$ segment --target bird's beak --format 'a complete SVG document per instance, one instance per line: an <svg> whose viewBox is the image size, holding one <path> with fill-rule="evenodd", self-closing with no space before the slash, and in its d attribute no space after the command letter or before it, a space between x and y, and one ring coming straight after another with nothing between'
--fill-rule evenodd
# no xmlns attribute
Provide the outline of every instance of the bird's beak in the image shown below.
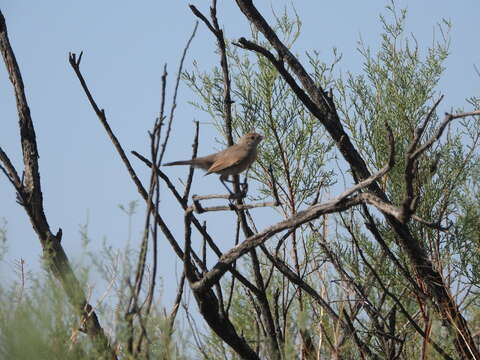
<svg viewBox="0 0 480 360"><path fill-rule="evenodd" d="M260 141L264 139L264 136L259 134L260 138Z"/></svg>

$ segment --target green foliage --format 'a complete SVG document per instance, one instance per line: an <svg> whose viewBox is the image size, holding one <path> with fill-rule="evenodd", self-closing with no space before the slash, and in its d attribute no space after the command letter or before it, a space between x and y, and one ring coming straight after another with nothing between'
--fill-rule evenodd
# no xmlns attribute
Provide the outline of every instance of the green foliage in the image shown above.
<svg viewBox="0 0 480 360"><path fill-rule="evenodd" d="M0 286L0 359L37 359L41 360L64 359L101 359L105 358L92 344L92 339L80 331L81 320L77 313L71 306L61 285L46 272L32 274L22 259L18 264L16 272L17 280L10 287ZM133 265L137 255L130 247L122 250L113 248L104 240L102 251L92 252L88 250L91 242L88 232L88 219L86 224L80 227L80 236L84 245L81 263L75 264L75 270L107 335L113 342L113 346L121 358L130 358L126 350L130 332L126 320L125 311L130 293L130 287ZM138 318L134 318L133 325L138 335L143 325L152 341L147 350L135 359L152 358L178 360L188 358L189 348L182 345L188 343L178 327L171 334L169 320L162 305L156 300L147 320L140 324ZM130 223L135 211L131 206L128 214ZM95 288L91 287L92 282L91 278L95 278ZM1 234L5 234L7 229L3 229Z"/></svg>
<svg viewBox="0 0 480 360"><path fill-rule="evenodd" d="M435 42L433 46L425 50L426 55L422 58L422 50L413 35L409 38L405 34L405 25L406 11L388 7L394 22L389 24L385 17L381 16L384 32L381 36L382 40L379 50L375 53L362 41L359 42L359 51L364 59L364 73L359 75L348 73L345 80L341 79L336 83L339 92L338 109L353 141L372 170L380 169L386 164L390 152L385 124L389 124L392 129L395 140L396 166L388 175L386 188L390 196L398 201L404 191L402 177L404 172L406 151L413 137L414 130L426 117L438 95L436 95L436 87L444 69L443 63L448 55L449 48L448 33L451 24L445 23L440 26L441 40ZM431 136L441 119L435 114L425 133L424 138Z"/></svg>
<svg viewBox="0 0 480 360"><path fill-rule="evenodd" d="M457 200L455 210L458 215L455 224L455 229L452 235L452 252L456 254L461 254L458 263L458 268L463 276L473 285L477 288L480 288L480 229L478 225L480 222L480 156L477 150L478 144L480 140L480 136L476 130L480 128L480 120L477 118L475 122L464 122L463 127L462 140L466 149L466 154L465 159L472 158L471 162L462 159L460 163L467 175L463 175L461 186L455 193ZM480 98L471 98L468 102L476 109L480 109ZM470 299L478 304L478 299Z"/></svg>
<svg viewBox="0 0 480 360"><path fill-rule="evenodd" d="M444 70L443 64L449 53L449 40L448 35L451 25L445 21L439 27L440 37L430 48L422 49L414 37L405 35L405 25L406 11L390 6L388 10L394 20L391 24L382 16L384 32L379 50L374 52L363 43L359 43L359 50L364 58L364 73L360 75L348 74L345 79L340 79L337 83L339 93L338 108L352 139L373 173L384 166L390 153L385 123L392 128L395 140L396 165L382 180L383 188L395 205L400 206L405 196L405 156L413 138L415 129L423 122L439 97L438 82ZM478 142L480 137L479 119L468 118L454 123L447 128L446 135L430 149L420 161L413 180L415 193L420 196L416 213L425 220L453 226L450 232L441 232L416 222L411 223L412 234L423 243L436 268L446 276L447 282L453 288L469 280L478 287L478 225L479 202L477 181L479 172ZM402 294L407 285L396 267L390 262L377 258L381 248L361 229L362 214L353 211L351 221L343 223L353 228L365 255L374 268L385 280L394 294ZM404 252L397 247L387 226L383 227L380 219L376 218L383 237L395 254L408 267ZM357 250L352 246L351 254L343 256L344 261L359 277L366 272L360 266ZM443 119L434 112L422 138L424 142L434 135ZM441 326L432 326L432 337L442 344L451 344L449 335L443 333ZM411 314L417 311L419 300L412 297L397 295ZM405 350L413 355L420 351L419 342L409 341ZM389 299L378 299L378 306L388 311L392 305ZM467 296L473 303L478 301L474 293L460 292L459 297ZM407 330L404 335L413 340L419 335ZM375 286L368 291L383 293L382 289ZM342 240L348 243L348 236Z"/></svg>
<svg viewBox="0 0 480 360"><path fill-rule="evenodd" d="M289 213L296 211L300 205L312 200L320 186L327 187L333 183L333 173L325 167L327 163L332 157L331 150L333 145L316 119L310 114L270 62L261 56L254 56L227 43L227 52L232 86L233 114L232 125L237 137L247 132L255 130L263 134L266 138L262 141L258 159L251 175L260 185L260 192L265 196L271 196L271 186L267 171L271 166L279 187L279 195L286 206L283 210ZM193 72L185 72L184 77L188 85L202 98L202 103L193 103L196 107L205 111L211 116L220 133L224 134L224 120L222 72L217 66L209 72L201 72L195 63ZM298 18L290 19L285 13L277 19L276 31L279 31L285 42L291 46L300 34L301 24ZM333 84L332 76L334 65L328 66L320 61L317 53L308 57L315 66L316 79L327 87ZM255 30L251 35L255 41L271 51L270 47Z"/></svg>
<svg viewBox="0 0 480 360"><path fill-rule="evenodd" d="M413 221L409 224L412 235L421 242L434 266L444 277L455 298L463 304L462 310L473 328L480 325L478 289L480 285L480 160L478 150L480 138L480 120L468 118L451 124L442 139L425 153L414 172L415 179L405 179L406 155L415 131L426 118L439 97L438 86L449 51L449 22L439 25L440 38L424 49L414 37L406 35L406 11L397 9L393 4L387 7L388 16L380 16L383 32L377 51L360 41L358 50L364 61L363 73L338 76L336 70L342 57L334 49L331 64L323 62L325 55L313 50L304 55L310 75L324 89L332 88L341 120L351 139L373 173L385 165L390 154L386 125L392 129L395 140L395 166L381 181L381 186L394 205L400 206L405 196L406 180L412 180L418 199L416 214L427 221L451 225L447 232ZM424 300L364 225L374 223L385 243L406 272L416 276L403 250L398 245L388 225L375 209L358 207L337 215L326 216L298 229L288 238L265 244L268 250L321 296L339 320L275 268L257 248L267 298L284 359L300 359L306 343L315 344L318 358L359 358L357 340L364 342L379 358L390 358L393 352L401 350L403 358L433 358L438 355L407 319L406 312L448 353L454 355L453 334L446 332L433 304ZM266 136L251 174L261 199L272 195L272 185L268 171L271 167L279 189L281 215L286 219L313 202L342 191L338 184L342 181L348 187L351 181L344 164L336 161L334 145L317 119L310 114L276 70L265 58L241 50L227 42L227 51L232 90L232 123L236 138L254 129ZM157 302L144 322L137 316L130 325L125 310L129 308L137 251L132 242L132 220L138 204L133 202L121 208L128 220L128 244L121 252L104 240L100 252L89 252L88 218L80 233L85 255L75 269L86 289L93 276L101 278L102 290L95 288L93 305L120 357L129 358L127 349L133 326L136 336L144 330L148 333L149 345L139 358L182 359L192 357L210 359L239 359L238 355L212 332L192 325L192 334L198 349L192 351L179 328L172 333L165 309ZM90 340L79 331L79 319L66 300L62 289L55 280L43 273L25 277L24 263L20 262L19 281L9 288L0 286L0 357L11 359L100 359ZM216 294L226 305L229 320L261 358L270 358L264 319L258 299L248 290L225 276ZM217 128L223 146L225 137L222 68L203 71L194 62L194 69L182 76L200 100L192 104L207 113ZM299 16L290 17L286 11L276 18L276 32L290 48L294 45L302 30ZM421 141L425 141L434 135L443 120L434 110ZM235 265L248 279L256 279L250 262L243 259ZM0 224L0 261L6 250L6 224ZM273 52L268 42L254 29L251 35L256 43ZM346 320L356 329L356 340L339 325ZM474 108L480 108L480 97L468 100ZM187 310L186 317L190 324L196 323Z"/></svg>
<svg viewBox="0 0 480 360"><path fill-rule="evenodd" d="M236 137L253 130L260 132L265 136L259 151L259 157L249 174L259 191L249 192L261 195L257 198L272 197L272 186L268 172L271 167L278 186L282 215L288 217L318 197L321 189L325 190L335 183L334 173L327 163L333 159L333 144L316 118L312 116L272 65L264 57L250 54L226 42L231 81L232 111L232 126ZM297 346L301 328L311 324L307 315L311 309L300 310L298 303L294 300L296 289L265 264L262 268L263 277L270 279L267 288L269 302L273 308L278 306L281 313L286 307L289 311L279 315L283 322L279 325L282 330L282 348L285 358L296 358L298 354ZM195 62L193 72L184 72L183 76L188 85L194 90L201 100L192 104L209 114L222 137L219 141L224 145L225 141L222 69L215 67L210 71L202 71ZM244 335L253 348L258 349L261 357L269 358L267 338L257 321L259 306L256 299L235 285L229 315L231 320ZM301 24L299 17L290 18L286 11L276 18L275 29L289 48L294 44L300 34ZM321 61L318 51L305 56L312 66L315 80L326 87L332 86L334 68L340 58L335 52L332 64L328 65ZM204 336L204 351L208 351L208 358L237 358L212 332ZM311 238L301 233L298 241L302 241L309 250L298 255L303 267L315 246ZM273 50L257 31L251 31L253 40L267 49ZM288 258L293 245L289 242L282 246L281 253ZM254 279L253 270L245 263L242 267ZM302 314L304 321L300 324L293 320ZM226 283L223 287L227 289L231 286Z"/></svg>
<svg viewBox="0 0 480 360"><path fill-rule="evenodd" d="M438 86L449 52L451 23L444 21L440 23L432 46L425 48L405 29L407 11L397 9L392 2L380 19L384 29L376 51L360 40L358 50L364 61L363 73L338 76L336 70L341 58L336 49L330 66L321 61L326 55L313 51L306 54L310 74L323 89L333 88L338 111L344 126L373 174L387 163L390 152L386 123L392 129L395 140L395 166L381 181L381 186L394 205L400 206L405 196L405 156L414 136L414 132L424 121L440 96ZM385 289L399 300L408 314L423 314L415 320L431 327L430 337L448 352L454 351L451 334L445 332L438 317L412 290L404 275L386 255L379 244L363 225L369 221L360 207L337 216L326 217L300 229L283 244L267 244L268 249L283 260L324 297L338 314L354 313L361 337L379 356L388 358L392 351L402 350L405 358L418 358L424 350L427 357L439 355L430 346L423 348L423 338L413 328L392 297L386 295ZM273 66L263 57L239 50L227 42L229 68L232 81L233 125L236 136L255 129L266 135L252 176L257 182L264 196L272 195L267 171L270 165L279 184L283 215L287 217L310 202L317 195L317 191L338 193L338 175L348 171L341 162L335 162L335 149L319 122L304 107ZM478 287L480 264L479 256L480 236L478 225L480 218L479 163L478 144L480 136L480 121L469 118L455 122L448 127L443 138L427 151L415 170L414 192L420 196L416 214L428 221L454 225L449 232L443 232L412 221L410 227L413 235L422 242L436 268L447 277L447 283L452 289L465 282ZM267 293L272 311L279 313L284 358L300 358L298 347L308 333L318 345L321 356L331 357L341 332L338 326L320 306L290 283L265 261L262 270L267 282ZM193 105L209 114L224 138L223 72L217 67L205 72L194 62L194 71L184 73L184 78L201 100ZM239 288L235 288L230 313L232 321L254 347L258 346L262 355L267 357L264 332L259 327L258 305L253 297ZM414 273L404 252L397 244L389 227L375 210L370 209L372 218L385 242L407 272ZM291 48L301 31L300 19L284 14L276 19L276 33ZM213 358L234 357L213 334L207 334L205 340ZM444 119L434 110L421 140L425 141L434 135ZM344 358L358 358L358 350L351 338L343 339L340 352ZM457 296L470 300L466 313L479 317L473 306L479 301L474 292L458 292ZM273 50L258 32L252 31L252 40L269 50ZM359 287L369 302L361 306L357 296ZM478 108L480 100L472 97L469 102ZM387 330L395 333L395 340L385 335ZM252 272L244 263L243 271ZM347 187L351 180L342 179Z"/></svg>
<svg viewBox="0 0 480 360"><path fill-rule="evenodd" d="M7 243L7 223L6 219L0 219L0 263L4 258L4 257L8 250Z"/></svg>

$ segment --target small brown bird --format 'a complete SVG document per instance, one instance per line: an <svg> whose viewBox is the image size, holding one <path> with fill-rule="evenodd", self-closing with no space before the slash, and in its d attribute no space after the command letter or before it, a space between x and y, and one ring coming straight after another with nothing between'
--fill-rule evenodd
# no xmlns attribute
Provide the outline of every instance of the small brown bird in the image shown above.
<svg viewBox="0 0 480 360"><path fill-rule="evenodd" d="M257 133L253 132L245 135L239 139L238 143L233 145L222 151L203 157L199 157L191 160L177 161L164 164L164 166L183 165L190 165L207 171L206 175L213 173L220 174L220 180L230 193L232 193L224 181L228 181L228 175L236 175L248 169L256 159L257 155L257 146L263 138L263 136Z"/></svg>

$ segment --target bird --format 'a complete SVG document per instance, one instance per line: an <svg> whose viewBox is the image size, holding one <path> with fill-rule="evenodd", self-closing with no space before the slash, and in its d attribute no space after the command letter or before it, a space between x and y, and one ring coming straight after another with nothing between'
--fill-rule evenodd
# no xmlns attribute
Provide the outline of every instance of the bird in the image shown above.
<svg viewBox="0 0 480 360"><path fill-rule="evenodd" d="M263 140L263 136L255 132L251 132L242 136L237 143L229 147L224 150L210 155L189 160L176 161L163 164L163 166L189 165L207 171L205 175L215 173L220 175L220 180L230 193L233 194L225 183L228 179L229 175L236 175L250 168L257 157L257 145Z"/></svg>

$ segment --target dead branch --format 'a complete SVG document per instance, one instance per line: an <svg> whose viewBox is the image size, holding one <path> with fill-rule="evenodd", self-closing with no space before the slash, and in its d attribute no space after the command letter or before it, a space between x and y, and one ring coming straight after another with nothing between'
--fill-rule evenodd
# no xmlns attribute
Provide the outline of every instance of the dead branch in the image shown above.
<svg viewBox="0 0 480 360"><path fill-rule="evenodd" d="M414 130L414 137L406 153L406 164L404 176L406 193L405 198L402 204L402 212L398 218L400 222L407 223L414 214L418 203L418 195L414 195L414 181L418 166L419 159L433 144L439 140L448 124L455 119L463 118L471 116L480 115L480 111L467 112L463 113L453 114L446 113L444 119L435 132L423 145L420 145L420 140L424 132L436 109L443 98L443 94L435 103L430 110L422 124ZM440 222L428 222L415 215L416 220L428 226L433 227ZM441 227L439 229L445 229Z"/></svg>
<svg viewBox="0 0 480 360"><path fill-rule="evenodd" d="M220 62L223 74L224 92L224 102L225 131L227 138L228 147L234 144L232 133L232 117L231 106L233 102L231 99L230 90L230 79L227 56L226 55L226 48L223 33L219 26L216 14L216 0L213 0L210 9L210 15L212 23L193 5L189 5L194 15L203 21L209 30L213 33L216 38L218 47L220 52Z"/></svg>
<svg viewBox="0 0 480 360"><path fill-rule="evenodd" d="M181 303L184 290L185 278L185 273L183 270L181 277L177 290L177 294L175 298L174 304L172 308L172 310L169 316L169 329L170 335L172 335L174 330L174 325L177 313Z"/></svg>
<svg viewBox="0 0 480 360"><path fill-rule="evenodd" d="M192 205L188 207L186 211L189 212L195 211L194 212L199 214L207 212L230 211L239 211L249 209L264 207L274 207L278 206L278 202L262 202L251 204L243 204L239 205L231 203L225 206L219 206L203 207L197 199L194 199Z"/></svg>
<svg viewBox="0 0 480 360"><path fill-rule="evenodd" d="M127 170L139 193L146 202L148 201L148 194L137 175L126 155L120 143L108 123L104 109L100 110L92 96L88 87L80 70L80 64L83 53L82 51L77 59L76 53L69 53L69 62L77 77L92 107L101 123L104 127ZM176 240L161 216L153 207L151 207L155 214L156 218L161 229L177 255L181 258L183 258L183 252Z"/></svg>
<svg viewBox="0 0 480 360"><path fill-rule="evenodd" d="M221 309L217 298L211 289L197 289L192 287L198 280L198 276L191 266L190 253L191 255L191 213L185 213L184 219L185 231L184 272L192 290L201 314L210 327L219 337L233 348L242 358L251 359L259 359L258 355L251 348L243 337L238 335L233 325L228 318L222 315Z"/></svg>
<svg viewBox="0 0 480 360"><path fill-rule="evenodd" d="M176 107L176 102L181 76L182 74L184 61L189 48L196 34L198 26L198 20L195 24L194 29L183 50L182 56L180 61L176 79L174 92L172 102L172 104L167 127L167 130L162 147L158 160L159 164L162 162L163 158L169 138L173 120ZM162 115L160 121L163 122L163 117Z"/></svg>
<svg viewBox="0 0 480 360"><path fill-rule="evenodd" d="M195 216L194 217L192 213L192 222L196 228L206 240L210 247L215 253L215 254L220 257L222 253L214 241ZM159 169L158 170L158 175L167 185L167 186L174 196L182 208L186 211L188 207L186 200L184 200L166 174ZM245 286L254 293L259 290L247 279L236 270L232 268L228 270ZM152 163L147 159L136 151L132 151L133 156L134 155L142 161L148 166L151 167ZM196 254L192 252L194 255ZM196 261L198 263L197 258Z"/></svg>
<svg viewBox="0 0 480 360"><path fill-rule="evenodd" d="M245 196L247 195L244 193L241 193L237 194L220 194L200 195L193 195L192 198L193 201L207 200L216 199L225 199L229 200L246 197Z"/></svg>
<svg viewBox="0 0 480 360"><path fill-rule="evenodd" d="M228 145L233 145L232 128L232 117L231 108L232 102L230 92L230 78L225 43L223 32L219 26L216 14L216 0L213 0L210 10L210 15L213 25L191 4L190 7L195 15L201 19L213 33L217 39L217 43L220 54L220 62L223 74L224 95L223 99L224 111L224 116ZM256 261L256 254L254 249L251 249L252 264L254 269L256 286L258 290L256 295L259 302L262 315L266 322L267 331L266 333L269 346L269 355L275 359L280 359L280 347L277 339L272 316L265 291L258 261ZM236 202L237 208L235 209L241 225L242 230L247 238L253 234L252 230L248 226L244 210L248 209L244 204L242 198L238 198ZM239 180L239 176L234 176L234 193L240 193ZM219 208L211 207L209 211L219 211ZM194 205L201 207L198 201Z"/></svg>
<svg viewBox="0 0 480 360"><path fill-rule="evenodd" d="M88 302L82 287L73 270L61 243L62 233L60 229L56 235L52 233L44 212L38 160L39 156L34 127L26 97L21 73L9 41L5 19L0 10L0 49L14 90L19 119L20 133L24 165L24 177L22 181L5 153L1 150L1 160L5 167L1 169L15 188L21 199L21 204L26 211L42 245L45 260L54 276L60 281L66 292L68 298L77 313L81 314L83 326L82 330L90 336L96 346L100 346L100 351L106 354L110 359L117 359L116 354L112 347L99 322L96 314Z"/></svg>
<svg viewBox="0 0 480 360"><path fill-rule="evenodd" d="M186 201L188 199L190 192L195 168L192 165L189 169L189 171L185 188L183 196L183 200ZM198 147L199 139L199 122L195 120L195 132L194 141L192 147L192 159L196 158L197 156Z"/></svg>

